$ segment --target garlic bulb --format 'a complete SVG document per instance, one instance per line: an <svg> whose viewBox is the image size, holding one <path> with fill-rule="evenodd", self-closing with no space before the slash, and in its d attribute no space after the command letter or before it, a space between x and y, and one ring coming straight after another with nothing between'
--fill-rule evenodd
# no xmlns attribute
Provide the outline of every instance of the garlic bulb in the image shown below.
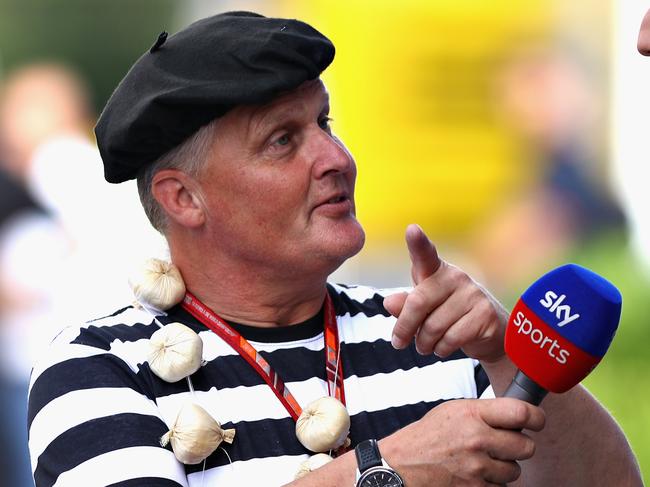
<svg viewBox="0 0 650 487"><path fill-rule="evenodd" d="M166 310L179 303L184 297L186 290L184 282L179 270L173 263L154 258L145 261L144 265L129 279L129 283L137 300L142 303L158 310Z"/></svg>
<svg viewBox="0 0 650 487"><path fill-rule="evenodd" d="M233 442L235 434L235 429L223 430L220 425L207 411L197 404L189 402L182 407L172 428L160 440L160 444L164 447L170 442L176 459L185 464L198 464L206 458L224 441L229 444Z"/></svg>
<svg viewBox="0 0 650 487"><path fill-rule="evenodd" d="M319 453L312 456L303 462L301 464L298 471L295 476L295 479L298 479L304 476L308 473L328 463L334 459L330 455L323 453Z"/></svg>
<svg viewBox="0 0 650 487"><path fill-rule="evenodd" d="M296 422L296 435L300 442L308 449L314 452L323 452L340 447L345 443L350 427L350 417L344 405L334 397L322 397L308 404Z"/></svg>
<svg viewBox="0 0 650 487"><path fill-rule="evenodd" d="M147 361L151 369L157 376L166 381L172 383L189 376L198 370L202 363L203 343L201 339L193 330L178 322L168 324L154 332L149 341L150 349Z"/></svg>

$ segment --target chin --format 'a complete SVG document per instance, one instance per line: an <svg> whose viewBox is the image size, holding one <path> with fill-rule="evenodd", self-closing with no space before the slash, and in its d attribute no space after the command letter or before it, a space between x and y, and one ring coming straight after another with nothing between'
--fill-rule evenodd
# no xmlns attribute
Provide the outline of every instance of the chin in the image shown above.
<svg viewBox="0 0 650 487"><path fill-rule="evenodd" d="M333 231L324 237L323 241L327 243L330 250L333 255L339 261L335 268L337 268L346 260L359 253L363 247L365 242L365 233L358 221L354 220L350 225L346 225L346 229L339 229L345 231Z"/></svg>
<svg viewBox="0 0 650 487"><path fill-rule="evenodd" d="M365 243L365 232L361 226L362 225L358 224L358 234L356 242L356 246L355 246L353 251L348 257L348 258L353 256L359 253L362 249Z"/></svg>

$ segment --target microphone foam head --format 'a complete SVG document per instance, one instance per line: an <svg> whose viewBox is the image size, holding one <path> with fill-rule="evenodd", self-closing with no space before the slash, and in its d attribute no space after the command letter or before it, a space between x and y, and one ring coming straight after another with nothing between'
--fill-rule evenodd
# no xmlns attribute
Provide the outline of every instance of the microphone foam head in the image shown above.
<svg viewBox="0 0 650 487"><path fill-rule="evenodd" d="M565 392L585 378L606 353L617 329L621 311L622 299L620 292L609 281L589 270L575 264L567 264L547 273L530 286L517 303L512 311L506 332L505 347L506 353L520 370L544 389L558 393Z"/></svg>

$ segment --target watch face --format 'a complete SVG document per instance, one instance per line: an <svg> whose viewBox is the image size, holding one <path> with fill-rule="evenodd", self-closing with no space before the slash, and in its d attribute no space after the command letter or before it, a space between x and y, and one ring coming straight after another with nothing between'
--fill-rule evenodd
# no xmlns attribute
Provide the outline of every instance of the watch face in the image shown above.
<svg viewBox="0 0 650 487"><path fill-rule="evenodd" d="M371 471L364 475L362 477L357 485L359 487L403 487L403 483L400 477L395 473L389 470L381 469L378 469Z"/></svg>

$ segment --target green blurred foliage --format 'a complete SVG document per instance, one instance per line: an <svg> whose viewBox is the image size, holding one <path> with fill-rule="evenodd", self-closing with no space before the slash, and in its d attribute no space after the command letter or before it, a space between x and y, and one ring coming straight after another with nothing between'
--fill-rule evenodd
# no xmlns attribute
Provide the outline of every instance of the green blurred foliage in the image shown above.
<svg viewBox="0 0 650 487"><path fill-rule="evenodd" d="M173 0L114 0L110 2L103 0L0 0L0 76L4 76L13 69L27 63L42 61L58 61L75 68L92 88L92 100L96 112L101 109L117 84L137 58L152 45L161 31L170 29L174 4Z"/></svg>

